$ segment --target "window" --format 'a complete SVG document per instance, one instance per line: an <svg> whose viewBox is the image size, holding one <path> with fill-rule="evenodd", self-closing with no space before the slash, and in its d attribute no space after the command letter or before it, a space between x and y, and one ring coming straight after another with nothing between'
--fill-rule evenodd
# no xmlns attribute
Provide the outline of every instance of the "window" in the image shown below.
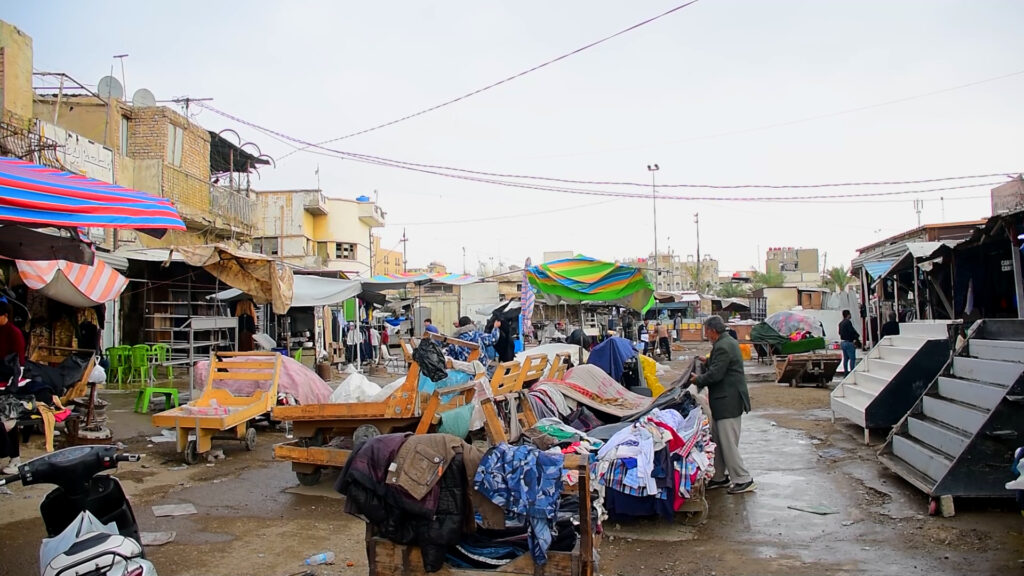
<svg viewBox="0 0 1024 576"><path fill-rule="evenodd" d="M356 260L356 244L350 243L342 243L340 242L335 244L335 258L343 260Z"/></svg>
<svg viewBox="0 0 1024 576"><path fill-rule="evenodd" d="M168 138L166 156L167 163L177 167L181 166L184 130L181 128L172 124L168 124Z"/></svg>
<svg viewBox="0 0 1024 576"><path fill-rule="evenodd" d="M252 252L259 254L263 253L262 252L262 238L254 238L252 241Z"/></svg>
<svg viewBox="0 0 1024 576"><path fill-rule="evenodd" d="M263 238L263 249L262 254L272 256L277 256L279 252L278 247L278 238L274 237Z"/></svg>
<svg viewBox="0 0 1024 576"><path fill-rule="evenodd" d="M128 155L128 143L129 121L126 116L121 116L120 129L120 151L121 155L126 156Z"/></svg>

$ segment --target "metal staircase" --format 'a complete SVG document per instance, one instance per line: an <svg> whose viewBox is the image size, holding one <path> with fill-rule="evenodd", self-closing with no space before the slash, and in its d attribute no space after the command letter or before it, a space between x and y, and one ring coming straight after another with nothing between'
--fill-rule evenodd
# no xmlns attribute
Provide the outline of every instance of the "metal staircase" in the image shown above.
<svg viewBox="0 0 1024 576"><path fill-rule="evenodd" d="M1024 443L1024 320L1002 320L984 319L974 324L969 332L967 341L895 428L879 453L880 460L890 469L930 496L1008 497L1012 495L1003 485L1012 479L1010 467L1015 449Z"/></svg>
<svg viewBox="0 0 1024 576"><path fill-rule="evenodd" d="M951 350L951 336L959 328L959 323L930 321L900 324L901 335L884 337L831 393L831 406L834 416L845 418L864 428L866 444L870 440L870 430L885 429L887 433L907 412L921 396L929 385L948 362Z"/></svg>

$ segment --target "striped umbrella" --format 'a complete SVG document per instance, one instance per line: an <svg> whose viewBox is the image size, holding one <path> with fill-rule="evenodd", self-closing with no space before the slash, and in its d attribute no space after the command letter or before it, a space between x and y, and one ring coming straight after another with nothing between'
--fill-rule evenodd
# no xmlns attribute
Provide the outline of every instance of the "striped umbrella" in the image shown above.
<svg viewBox="0 0 1024 576"><path fill-rule="evenodd" d="M8 157L0 157L0 223L14 223L29 226L75 228L82 227L135 229L159 237L165 230L186 230L185 226L173 204L167 199L82 176Z"/></svg>
<svg viewBox="0 0 1024 576"><path fill-rule="evenodd" d="M525 271L529 282L538 292L574 302L593 301L613 302L644 312L653 304L653 287L639 269L578 255L573 258L564 259L530 267Z"/></svg>
<svg viewBox="0 0 1024 576"><path fill-rule="evenodd" d="M46 296L69 305L82 308L94 306L117 299L128 285L128 279L115 270L101 259L97 258L92 265L77 264L61 260L41 261L16 260L20 277L30 289L37 290Z"/></svg>
<svg viewBox="0 0 1024 576"><path fill-rule="evenodd" d="M527 257L523 271L521 294L520 299L521 304L520 325L520 339L522 340L524 334L529 335L533 334L532 318L535 302L535 295L532 286L530 285L527 271L531 268L532 264L531 258Z"/></svg>

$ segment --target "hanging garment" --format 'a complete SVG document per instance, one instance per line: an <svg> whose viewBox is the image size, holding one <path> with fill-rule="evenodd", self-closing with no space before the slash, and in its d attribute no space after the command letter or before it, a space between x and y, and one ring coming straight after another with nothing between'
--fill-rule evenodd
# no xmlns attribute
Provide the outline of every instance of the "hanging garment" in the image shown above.
<svg viewBox="0 0 1024 576"><path fill-rule="evenodd" d="M505 510L506 514L527 522L530 552L536 564L545 564L553 536L553 529L558 516L559 498L562 488L562 474L563 456L539 451L536 447L527 445L513 446L503 443L490 449L482 460L475 476L474 487L485 497Z"/></svg>

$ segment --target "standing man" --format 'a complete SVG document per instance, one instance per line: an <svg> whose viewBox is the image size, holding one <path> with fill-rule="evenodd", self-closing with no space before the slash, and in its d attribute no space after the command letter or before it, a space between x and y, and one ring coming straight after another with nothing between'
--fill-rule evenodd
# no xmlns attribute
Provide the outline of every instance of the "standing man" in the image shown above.
<svg viewBox="0 0 1024 576"><path fill-rule="evenodd" d="M430 318L426 318L423 323L424 323L424 329L425 333L430 333L439 334L438 328L432 324L432 320Z"/></svg>
<svg viewBox="0 0 1024 576"><path fill-rule="evenodd" d="M856 343L859 339L859 334L854 327L851 318L851 314L849 310L843 310L842 313L843 320L838 324L838 329L841 342L841 347L843 358L842 362L844 373L849 374L854 370L856 363Z"/></svg>
<svg viewBox="0 0 1024 576"><path fill-rule="evenodd" d="M712 422L712 439L716 443L715 460L715 475L706 487L711 489L729 486L728 494L738 494L755 491L757 486L745 467L739 449L742 414L750 411L751 407L744 372L742 355L737 341L730 336L723 320L718 316L711 316L705 322L705 331L713 346L704 374L691 376L691 382L699 389L708 388Z"/></svg>
<svg viewBox="0 0 1024 576"><path fill-rule="evenodd" d="M671 361L671 345L667 325L666 325L659 321L657 324L658 348L666 355L667 360Z"/></svg>
<svg viewBox="0 0 1024 576"><path fill-rule="evenodd" d="M682 318L681 313L677 312L673 319L673 329L675 333L674 336L675 341L677 342L681 341L681 334Z"/></svg>

